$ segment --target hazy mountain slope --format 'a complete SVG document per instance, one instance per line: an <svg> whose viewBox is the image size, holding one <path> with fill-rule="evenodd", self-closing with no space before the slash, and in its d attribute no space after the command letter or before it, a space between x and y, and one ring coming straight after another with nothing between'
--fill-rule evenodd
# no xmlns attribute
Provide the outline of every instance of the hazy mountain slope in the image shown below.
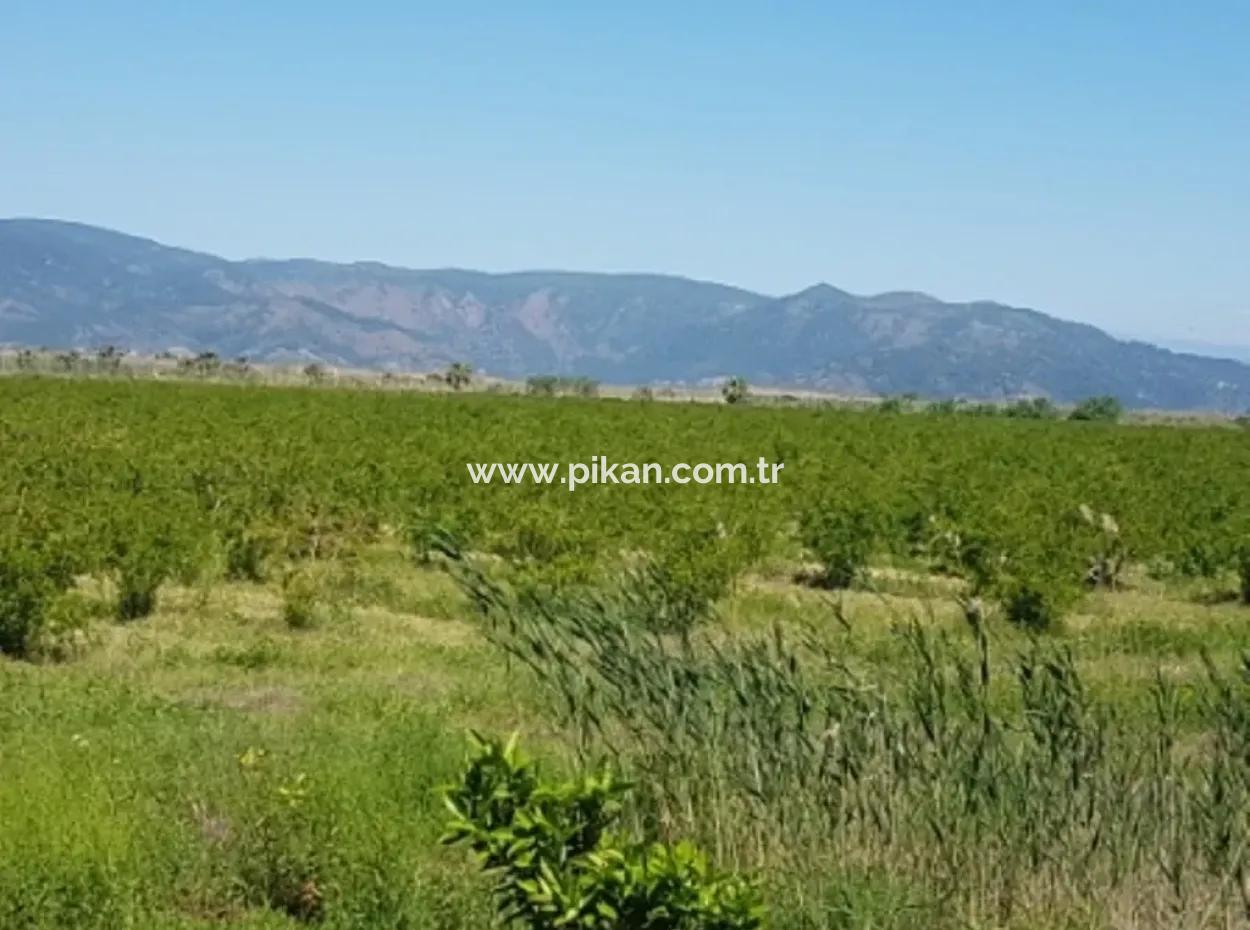
<svg viewBox="0 0 1250 930"><path fill-rule="evenodd" d="M1193 354L1211 358L1229 359L1250 363L1250 344L1220 343L1201 340L1174 338L1155 340L1145 337L1137 337L1141 341L1153 343L1176 352ZM1232 334L1233 338L1245 339L1244 331L1239 329ZM1126 336L1121 338L1135 338Z"/></svg>
<svg viewBox="0 0 1250 930"><path fill-rule="evenodd" d="M464 359L493 374L577 373L612 381L692 381L740 373L753 382L858 391L991 398L1043 392L1061 401L1110 392L1134 406L1239 410L1250 407L1250 366L1115 340L1091 327L992 303L950 304L909 291L862 298L823 284L787 297L773 298L730 287L669 276L528 272L498 275L457 269L413 270L372 263L340 264L303 260L234 262L92 227L46 220L0 220L0 342L88 348L109 344L146 352L175 348L270 360L313 358L353 366L426 368Z"/></svg>
<svg viewBox="0 0 1250 930"><path fill-rule="evenodd" d="M305 261L247 262L243 265L266 292L332 304L359 318L379 321L411 333L450 359L467 359L493 372L512 375L552 372L600 373L611 365L626 365L630 357L648 357L681 319L717 319L762 302L762 297L729 287L655 275L603 275L560 272L530 272L496 275L455 269L416 271L369 263L346 265Z"/></svg>
<svg viewBox="0 0 1250 930"><path fill-rule="evenodd" d="M1108 392L1137 407L1242 409L1250 395L1250 367L1234 362L1177 354L1140 343L1121 342L1088 325L1060 321L1037 312L987 302L948 304L922 294L898 293L860 299L825 285L764 305L739 324L725 331L711 351L719 356L744 359L739 371L758 380L786 365L797 374L796 382L880 393L916 392L925 395L976 397L1045 394L1065 401Z"/></svg>

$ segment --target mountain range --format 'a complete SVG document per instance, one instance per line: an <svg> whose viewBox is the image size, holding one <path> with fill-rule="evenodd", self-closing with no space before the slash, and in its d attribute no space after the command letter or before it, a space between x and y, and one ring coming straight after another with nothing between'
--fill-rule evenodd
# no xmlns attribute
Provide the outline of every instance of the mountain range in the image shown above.
<svg viewBox="0 0 1250 930"><path fill-rule="evenodd" d="M368 262L345 264L308 260L228 260L100 228L50 219L0 219L0 343L82 349L111 345L146 353L177 349L264 361L314 360L352 367L425 371L463 360L492 375L576 374L616 383L705 382L736 374L753 383L859 394L900 394L987 399L1045 395L1061 403L1109 393L1131 407L1240 411L1250 408L1250 365L1115 339L1094 327L988 301L948 303L915 291L856 296L825 283L782 297L673 276L539 271L497 274L455 269L415 270Z"/></svg>

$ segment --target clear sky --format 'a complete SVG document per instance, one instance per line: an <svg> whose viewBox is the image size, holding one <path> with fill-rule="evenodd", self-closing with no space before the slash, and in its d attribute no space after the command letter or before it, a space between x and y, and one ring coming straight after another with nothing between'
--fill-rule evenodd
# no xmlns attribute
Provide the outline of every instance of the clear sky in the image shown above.
<svg viewBox="0 0 1250 930"><path fill-rule="evenodd" d="M232 257L293 255L495 270L553 268L674 272L783 294L823 280L852 291L924 290L949 299L994 298L1133 334L1250 343L1250 3L1245 0L1037 2L629 2L234 2L0 0L0 215L74 218Z"/></svg>

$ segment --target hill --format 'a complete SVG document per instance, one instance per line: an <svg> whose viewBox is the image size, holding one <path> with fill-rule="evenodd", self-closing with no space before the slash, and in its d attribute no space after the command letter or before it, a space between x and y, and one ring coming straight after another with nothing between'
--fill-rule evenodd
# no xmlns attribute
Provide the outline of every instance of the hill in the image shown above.
<svg viewBox="0 0 1250 930"><path fill-rule="evenodd" d="M457 269L414 270L367 262L343 264L306 260L231 261L99 228L50 220L0 220L0 343L88 348L111 344L142 352L181 349L270 361L309 359L356 367L426 369L463 359L494 375L577 374L614 382L693 382L741 374L756 383L851 392L993 399L1042 394L1064 403L1095 394L1114 394L1130 407L1239 411L1250 407L1250 365L1170 351L1143 343L1120 341L1093 327L991 302L949 303L910 291L859 297L823 283L784 298L674 276L540 271L494 274Z"/></svg>

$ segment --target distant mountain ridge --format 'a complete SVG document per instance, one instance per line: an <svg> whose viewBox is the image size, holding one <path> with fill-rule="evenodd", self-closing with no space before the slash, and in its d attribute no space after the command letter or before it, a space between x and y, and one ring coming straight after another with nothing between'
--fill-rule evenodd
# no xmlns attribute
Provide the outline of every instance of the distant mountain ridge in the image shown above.
<svg viewBox="0 0 1250 930"><path fill-rule="evenodd" d="M848 392L995 399L1042 394L1061 402L1110 393L1132 407L1240 411L1250 408L1250 364L1167 351L1144 343L1120 341L1093 327L991 302L950 303L909 291L858 297L824 283L782 298L674 276L541 271L494 274L457 269L415 270L368 262L341 264L302 259L231 261L91 226L48 220L0 220L0 343L90 348L110 344L141 352L181 349L270 361L309 360L359 367L423 370L463 360L495 375L576 374L619 383L692 382L740 374L755 383Z"/></svg>
<svg viewBox="0 0 1250 930"><path fill-rule="evenodd" d="M1250 363L1250 345L1242 345L1223 343L1218 343L1202 340L1178 338L1168 338L1154 339L1147 337L1140 337L1139 341L1148 342L1179 353L1195 354L1204 357L1223 358Z"/></svg>

